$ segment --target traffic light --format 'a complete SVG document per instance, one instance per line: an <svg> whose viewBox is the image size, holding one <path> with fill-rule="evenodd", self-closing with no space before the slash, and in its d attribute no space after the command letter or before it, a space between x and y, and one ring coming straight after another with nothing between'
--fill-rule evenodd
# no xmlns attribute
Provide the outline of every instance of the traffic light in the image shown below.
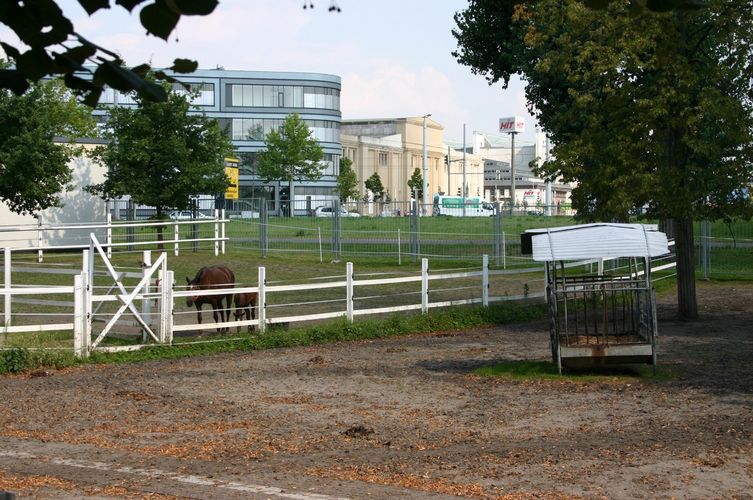
<svg viewBox="0 0 753 500"><path fill-rule="evenodd" d="M448 155L445 155L444 158L444 162L445 166L448 166L449 164L449 159Z"/></svg>

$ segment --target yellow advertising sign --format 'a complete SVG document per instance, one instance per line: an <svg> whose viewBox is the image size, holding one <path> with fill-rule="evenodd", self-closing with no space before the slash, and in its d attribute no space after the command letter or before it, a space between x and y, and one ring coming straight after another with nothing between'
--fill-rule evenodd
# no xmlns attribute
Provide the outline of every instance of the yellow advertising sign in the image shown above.
<svg viewBox="0 0 753 500"><path fill-rule="evenodd" d="M225 199L239 199L239 170L238 166L239 162L237 159L229 158L225 158L225 172L228 178L229 185L226 190L225 195Z"/></svg>

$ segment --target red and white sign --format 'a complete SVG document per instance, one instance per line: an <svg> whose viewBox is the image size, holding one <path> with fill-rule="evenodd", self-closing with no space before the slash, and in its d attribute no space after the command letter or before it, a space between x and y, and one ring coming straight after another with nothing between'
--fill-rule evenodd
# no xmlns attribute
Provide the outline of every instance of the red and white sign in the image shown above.
<svg viewBox="0 0 753 500"><path fill-rule="evenodd" d="M525 130L525 121L522 117L516 116L511 117L503 118L499 118L499 133L523 133Z"/></svg>

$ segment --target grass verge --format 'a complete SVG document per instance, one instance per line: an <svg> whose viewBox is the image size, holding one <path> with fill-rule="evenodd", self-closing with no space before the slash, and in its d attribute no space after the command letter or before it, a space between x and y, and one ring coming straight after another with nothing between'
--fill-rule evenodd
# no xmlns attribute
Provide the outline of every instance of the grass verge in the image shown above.
<svg viewBox="0 0 753 500"><path fill-rule="evenodd" d="M50 368L60 368L90 363L140 362L149 360L170 359L237 351L248 351L348 341L364 340L403 335L475 328L544 318L546 314L546 305L542 303L519 304L501 303L483 307L456 307L432 312L426 315L413 315L395 314L387 318L358 320L350 324L344 319L317 326L289 329L271 328L263 335L249 335L229 337L213 336L214 342L193 343L189 341L168 346L155 346L132 352L110 353L94 352L88 359L78 359L67 352L36 351L23 348L16 348L0 351L0 374L28 371Z"/></svg>

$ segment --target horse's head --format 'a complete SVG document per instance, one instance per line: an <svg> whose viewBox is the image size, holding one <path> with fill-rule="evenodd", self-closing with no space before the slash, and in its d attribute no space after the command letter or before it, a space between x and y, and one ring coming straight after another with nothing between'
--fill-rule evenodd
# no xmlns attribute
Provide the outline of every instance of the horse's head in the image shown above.
<svg viewBox="0 0 753 500"><path fill-rule="evenodd" d="M235 320L236 321L244 320L243 319L245 315L245 311L240 308L238 308L233 311L233 315Z"/></svg>

